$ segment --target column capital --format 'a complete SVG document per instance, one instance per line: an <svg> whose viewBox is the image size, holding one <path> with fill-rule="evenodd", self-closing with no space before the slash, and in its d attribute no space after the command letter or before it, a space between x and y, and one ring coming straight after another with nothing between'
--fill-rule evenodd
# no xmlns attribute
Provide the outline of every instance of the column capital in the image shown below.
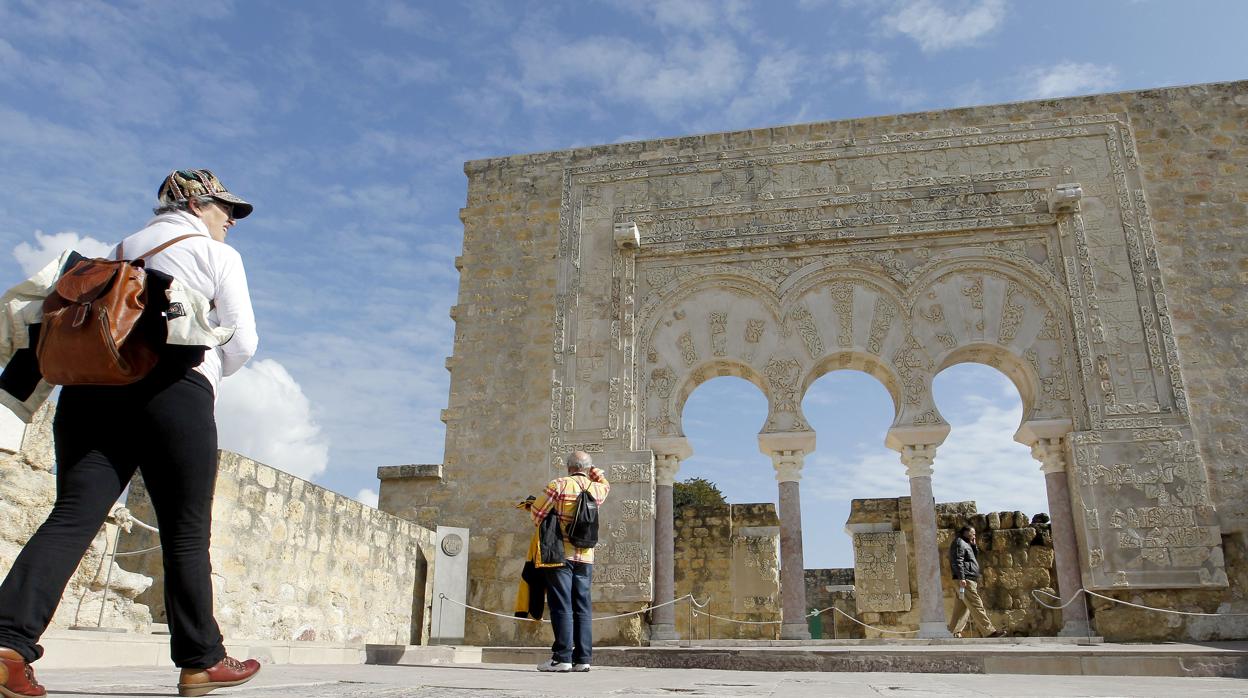
<svg viewBox="0 0 1248 698"><path fill-rule="evenodd" d="M670 486L674 484L676 475L679 469L680 462L692 456L693 450L686 437L661 437L650 439L648 445L654 453L655 463L655 475L656 483L661 486Z"/></svg>
<svg viewBox="0 0 1248 698"><path fill-rule="evenodd" d="M805 455L814 451L816 443L816 434L812 431L800 432L766 433L758 435L760 451L771 458L778 482L799 482Z"/></svg>
<svg viewBox="0 0 1248 698"><path fill-rule="evenodd" d="M1016 441L1030 447L1032 456L1041 463L1041 469L1044 474L1061 473L1066 471L1066 435L1074 428L1070 419L1057 419L1055 420L1034 420L1023 423L1013 437Z"/></svg>
<svg viewBox="0 0 1248 698"><path fill-rule="evenodd" d="M679 457L673 454L655 454L655 480L657 485L662 486L673 486L679 469L680 461Z"/></svg>
<svg viewBox="0 0 1248 698"><path fill-rule="evenodd" d="M921 426L897 426L890 428L886 436L885 445L889 449L902 452L905 446L930 446L934 448L940 446L951 432L951 427L946 423Z"/></svg>
<svg viewBox="0 0 1248 698"><path fill-rule="evenodd" d="M1030 447L1040 439L1057 439L1065 436L1073 430L1073 422L1069 419L1051 419L1047 420L1029 420L1020 425L1013 438L1017 442Z"/></svg>
<svg viewBox="0 0 1248 698"><path fill-rule="evenodd" d="M906 466L907 476L912 479L918 477L930 477L933 473L933 465L937 448L937 444L915 444L903 446L901 450L901 462Z"/></svg>
<svg viewBox="0 0 1248 698"><path fill-rule="evenodd" d="M1031 455L1041 463L1041 471L1046 475L1054 473L1064 473L1066 469L1066 446L1064 436L1054 439L1045 438L1037 440L1031 447Z"/></svg>
<svg viewBox="0 0 1248 698"><path fill-rule="evenodd" d="M668 456L674 456L680 460L686 460L692 456L693 450L687 438L683 436L657 437L649 439L647 445L654 453L656 458L661 455Z"/></svg>
<svg viewBox="0 0 1248 698"><path fill-rule="evenodd" d="M771 454L774 469L775 469L777 482L800 482L801 472L804 462L804 453L800 451L776 451Z"/></svg>

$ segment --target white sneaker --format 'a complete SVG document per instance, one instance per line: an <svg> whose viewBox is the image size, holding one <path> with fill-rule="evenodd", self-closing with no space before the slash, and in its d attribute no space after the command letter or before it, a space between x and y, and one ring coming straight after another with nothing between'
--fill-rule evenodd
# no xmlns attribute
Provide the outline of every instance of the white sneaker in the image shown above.
<svg viewBox="0 0 1248 698"><path fill-rule="evenodd" d="M555 662L552 658L536 666L538 671L547 672L556 672L563 673L571 671L573 667L571 663L563 662Z"/></svg>
<svg viewBox="0 0 1248 698"><path fill-rule="evenodd" d="M591 669L591 665L588 663L577 663L572 666L571 671L576 672L589 672Z"/></svg>

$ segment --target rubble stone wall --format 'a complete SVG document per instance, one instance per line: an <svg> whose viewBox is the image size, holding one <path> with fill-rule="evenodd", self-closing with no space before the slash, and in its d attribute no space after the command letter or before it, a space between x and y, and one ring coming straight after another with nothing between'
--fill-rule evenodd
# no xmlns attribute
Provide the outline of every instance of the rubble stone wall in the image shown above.
<svg viewBox="0 0 1248 698"><path fill-rule="evenodd" d="M852 620L857 614L854 585L854 568L805 569L805 586L808 612L820 611L818 623L811 623L812 639L855 639L865 637L863 627Z"/></svg>
<svg viewBox="0 0 1248 698"><path fill-rule="evenodd" d="M26 428L18 452L0 451L0 547L0 578L7 574L22 548L48 516L56 497L52 435L51 427L56 406L48 402ZM152 581L149 577L127 571L121 566L134 567L123 559L113 565L110 575L107 557L117 536L117 527L106 523L92 541L77 570L71 578L51 623L51 628L66 628L71 626L120 628L135 632L147 632L152 621L148 607L135 601L136 596L149 587ZM103 593L107 582L108 594Z"/></svg>
<svg viewBox="0 0 1248 698"><path fill-rule="evenodd" d="M951 618L956 593L949 570L948 549L959 527L971 524L977 531L982 576L980 589L989 617L998 628L1016 636L1054 636L1061 627L1060 614L1037 605L1032 595L1033 589L1055 594L1055 572L1051 533L1047 523L1033 523L1024 512L977 513L975 502L937 503L937 539L940 552L945 618ZM854 499L847 529L859 524L887 526L903 533L913 552L913 535L909 497L892 499ZM862 611L858 618L867 624L894 631L918 628L918 583L914 570L914 557L912 552L908 555L909 591L915 601L907 611ZM866 637L880 637L881 633L866 629ZM858 588L859 608L864 593ZM862 579L862 570L855 569L857 579ZM966 637L976 634L968 627ZM862 561L856 548L856 562Z"/></svg>
<svg viewBox="0 0 1248 698"><path fill-rule="evenodd" d="M237 454L221 450L214 504L211 554L217 619L227 639L251 639L418 644L427 637L428 607L435 539L434 532ZM136 557L138 568L157 581L141 598L159 619L164 617L162 567L159 552ZM147 492L136 477L127 504L138 519L156 524ZM127 536L123 550L149 548L159 543L153 534Z"/></svg>
<svg viewBox="0 0 1248 698"><path fill-rule="evenodd" d="M675 596L691 594L700 602L709 602L702 612L738 621L779 621L779 524L774 504L685 505L675 511ZM691 635L689 627L690 616L686 602L680 602L675 615L677 631L682 638L778 639L779 624L758 625L737 623L701 616L695 618Z"/></svg>

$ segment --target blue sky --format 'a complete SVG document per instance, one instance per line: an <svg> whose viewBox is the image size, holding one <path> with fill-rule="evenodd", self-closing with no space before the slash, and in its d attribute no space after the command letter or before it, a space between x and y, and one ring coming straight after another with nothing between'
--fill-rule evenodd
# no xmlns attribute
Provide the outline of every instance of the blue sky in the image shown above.
<svg viewBox="0 0 1248 698"><path fill-rule="evenodd" d="M451 262L461 249L464 160L601 143L1116 90L1239 79L1248 76L1241 30L1248 24L1248 3L1135 1L1033 2L997 0L525 1L399 2L394 0L178 3L149 1L0 0L0 251L0 279L12 283L66 246L108 246L146 221L160 177L175 167L208 167L258 207L230 236L246 261L261 332L261 350L251 367L223 384L219 408L223 445L368 502L375 494L377 465L440 461L448 380L442 361L451 351L457 275ZM891 408L882 388L864 375L841 372L818 382L805 403L820 442L802 486L809 566L851 565L842 528L848 497L905 495L903 468L881 444ZM1025 450L1008 440L1017 423L1018 397L990 368L952 368L937 381L940 406L956 428L937 460L936 493L943 500L974 496L987 508L1043 509L1042 479ZM719 480L733 501L759 500L776 489L768 466L750 437L761 423L761 396L722 378L694 393L685 419L697 453L681 472ZM710 404L734 406L711 417Z"/></svg>

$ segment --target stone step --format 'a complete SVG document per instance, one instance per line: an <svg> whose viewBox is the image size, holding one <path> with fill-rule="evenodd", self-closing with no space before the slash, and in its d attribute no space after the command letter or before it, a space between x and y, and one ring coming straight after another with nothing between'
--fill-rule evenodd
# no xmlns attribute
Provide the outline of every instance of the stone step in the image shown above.
<svg viewBox="0 0 1248 698"><path fill-rule="evenodd" d="M481 647L443 645L421 646L388 645L384 644L367 644L366 649L366 663L378 665L424 665L447 664L481 664L482 651Z"/></svg>
<svg viewBox="0 0 1248 698"><path fill-rule="evenodd" d="M970 640L923 645L878 644L849 646L663 647L607 647L594 649L593 662L596 666L762 671L946 673L967 674L1026 674L1086 676L1248 677L1248 642L1200 644L1128 645L1109 644L1083 645L1055 642L1037 642L1001 644ZM481 661L488 664L536 664L550 657L549 649L534 647L482 647Z"/></svg>
<svg viewBox="0 0 1248 698"><path fill-rule="evenodd" d="M701 647L818 647L888 646L941 646L966 647L970 645L1002 645L1006 646L1023 645L1064 645L1093 646L1103 644L1103 638L1098 636L1086 637L1013 637L987 638L888 638L882 641L880 637L865 639L859 638L796 640L700 639L693 641L692 646ZM689 647L690 643L684 640L650 640L649 647Z"/></svg>
<svg viewBox="0 0 1248 698"><path fill-rule="evenodd" d="M114 667L173 667L169 654L169 635L99 632L76 630L54 630L47 633L39 640L45 651L38 664L38 669ZM344 643L265 640L231 640L227 638L226 647L228 653L237 658L255 658L266 664L363 664L366 656L364 643Z"/></svg>

